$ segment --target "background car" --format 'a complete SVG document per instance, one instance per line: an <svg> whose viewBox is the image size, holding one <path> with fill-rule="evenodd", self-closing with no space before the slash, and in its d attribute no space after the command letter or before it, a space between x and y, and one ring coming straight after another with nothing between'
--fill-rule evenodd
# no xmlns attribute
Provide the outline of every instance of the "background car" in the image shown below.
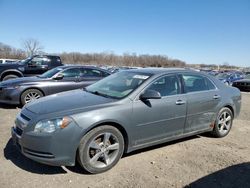
<svg viewBox="0 0 250 188"><path fill-rule="evenodd" d="M246 75L246 77L244 79L236 81L233 82L232 86L237 87L239 90L244 91L250 91L250 74L248 75Z"/></svg>
<svg viewBox="0 0 250 188"><path fill-rule="evenodd" d="M232 85L233 82L239 80L243 79L244 78L244 74L239 72L235 72L237 73L221 73L216 76L218 79L227 85Z"/></svg>
<svg viewBox="0 0 250 188"><path fill-rule="evenodd" d="M19 61L18 59L0 59L0 64L7 64Z"/></svg>
<svg viewBox="0 0 250 188"><path fill-rule="evenodd" d="M59 56L49 55L35 55L23 60L16 62L8 64L0 64L0 81L3 81L20 77L25 77L39 75L53 68L63 65Z"/></svg>
<svg viewBox="0 0 250 188"><path fill-rule="evenodd" d="M101 79L109 75L109 72L95 67L87 66L62 66L53 69L39 76L35 77L28 77L11 80L4 81L0 83L0 102L11 104L19 104L23 105L41 97L52 94L65 91L82 88L92 84Z"/></svg>
<svg viewBox="0 0 250 188"><path fill-rule="evenodd" d="M236 88L227 86L215 78L209 75L183 69L134 69L113 74L87 87L84 91L80 90L65 92L39 99L34 102L27 104L17 116L16 123L12 129L12 138L14 142L25 156L38 162L58 166L75 166L76 159L85 170L91 173L100 173L111 169L119 160L124 153L128 153L138 149L181 138L206 132L210 132L214 137L225 137L231 129L234 118L238 116L241 108L241 92Z"/></svg>

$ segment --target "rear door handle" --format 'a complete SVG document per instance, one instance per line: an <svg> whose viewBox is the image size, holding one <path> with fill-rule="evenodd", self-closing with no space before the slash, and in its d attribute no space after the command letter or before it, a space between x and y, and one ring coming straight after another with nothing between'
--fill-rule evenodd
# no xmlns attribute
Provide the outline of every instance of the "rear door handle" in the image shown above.
<svg viewBox="0 0 250 188"><path fill-rule="evenodd" d="M213 99L218 99L222 96L218 95L215 95L214 94Z"/></svg>
<svg viewBox="0 0 250 188"><path fill-rule="evenodd" d="M182 105L186 103L185 101L181 100L177 100L176 103L176 105Z"/></svg>

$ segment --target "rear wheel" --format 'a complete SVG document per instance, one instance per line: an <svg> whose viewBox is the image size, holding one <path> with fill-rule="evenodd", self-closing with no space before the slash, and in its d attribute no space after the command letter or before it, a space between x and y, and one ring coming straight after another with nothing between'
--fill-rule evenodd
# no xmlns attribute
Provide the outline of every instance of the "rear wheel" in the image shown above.
<svg viewBox="0 0 250 188"><path fill-rule="evenodd" d="M19 77L16 75L7 75L5 76L4 76L2 80L4 81L12 79L15 79Z"/></svg>
<svg viewBox="0 0 250 188"><path fill-rule="evenodd" d="M216 121L215 126L212 132L212 135L219 138L219 137L223 137L227 135L230 131L232 126L233 120L233 116L232 112L229 108L225 107L221 109L218 114L217 117Z"/></svg>
<svg viewBox="0 0 250 188"><path fill-rule="evenodd" d="M92 173L101 173L106 171L110 169L117 164L123 153L124 149L124 142L123 137L119 130L112 126L105 125L100 127L95 128L86 134L81 140L78 150L78 162L87 172Z"/></svg>
<svg viewBox="0 0 250 188"><path fill-rule="evenodd" d="M25 91L24 91L21 96L21 104L24 105L30 102L40 98L44 96L42 92L36 89L29 89Z"/></svg>

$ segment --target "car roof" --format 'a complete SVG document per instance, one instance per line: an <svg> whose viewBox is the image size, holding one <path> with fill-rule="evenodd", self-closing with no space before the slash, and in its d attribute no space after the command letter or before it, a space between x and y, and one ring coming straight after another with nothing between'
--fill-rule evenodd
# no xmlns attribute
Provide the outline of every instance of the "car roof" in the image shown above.
<svg viewBox="0 0 250 188"><path fill-rule="evenodd" d="M135 72L142 73L155 74L153 75L166 73L177 72L181 72L179 71L183 72L184 71L195 72L197 71L188 70L190 69L180 68L143 68L139 69L134 69L126 70L124 71Z"/></svg>
<svg viewBox="0 0 250 188"><path fill-rule="evenodd" d="M87 65L65 65L57 67L58 68L64 69L71 68L89 68L96 69L108 72L110 72L106 70L95 66Z"/></svg>

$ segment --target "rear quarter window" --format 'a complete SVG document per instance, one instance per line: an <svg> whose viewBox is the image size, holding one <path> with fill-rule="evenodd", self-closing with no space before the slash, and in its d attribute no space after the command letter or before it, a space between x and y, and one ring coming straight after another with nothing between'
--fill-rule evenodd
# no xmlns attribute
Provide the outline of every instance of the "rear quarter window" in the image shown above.
<svg viewBox="0 0 250 188"><path fill-rule="evenodd" d="M208 79L202 76L198 75L187 74L183 74L183 79L185 86L185 88L186 92L191 93L189 92L193 92L204 91L209 90L208 81ZM211 87L212 89L212 86Z"/></svg>

